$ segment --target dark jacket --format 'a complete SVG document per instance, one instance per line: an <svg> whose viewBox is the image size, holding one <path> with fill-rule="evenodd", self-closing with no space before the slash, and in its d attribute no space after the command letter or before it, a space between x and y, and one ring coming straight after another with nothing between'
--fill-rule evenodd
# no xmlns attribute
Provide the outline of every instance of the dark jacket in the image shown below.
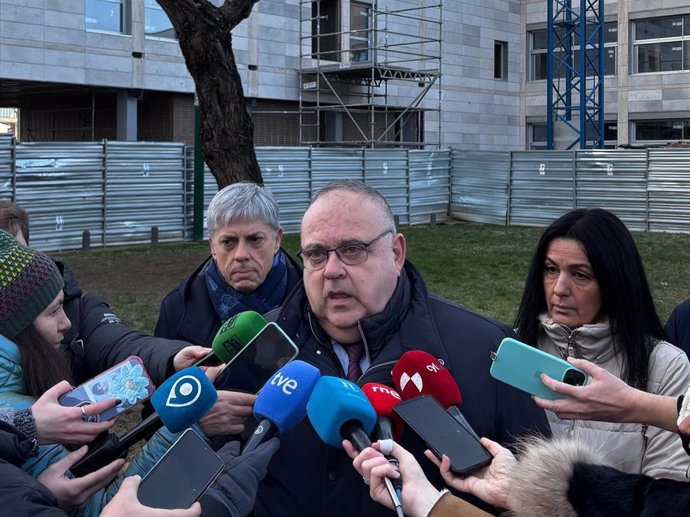
<svg viewBox="0 0 690 517"><path fill-rule="evenodd" d="M666 324L665 330L666 330L668 341L681 349L690 357L690 299L687 299L674 308Z"/></svg>
<svg viewBox="0 0 690 517"><path fill-rule="evenodd" d="M15 517L65 517L65 512L58 508L58 504L56 498L46 487L33 477L21 470L20 466L28 459L33 448L33 443L17 430L5 422L0 422L0 506L3 514Z"/></svg>
<svg viewBox="0 0 690 517"><path fill-rule="evenodd" d="M83 294L76 277L66 264L56 261L65 281L64 291L65 295L64 308L66 314L72 323L71 329L64 334L62 346L69 358L74 383L78 385L133 355L141 357L154 384L158 386L174 371L172 363L175 353L191 344L181 341L173 341L154 337L143 332L134 330L124 324L101 297L93 293Z"/></svg>
<svg viewBox="0 0 690 517"><path fill-rule="evenodd" d="M391 383L391 368L405 351L418 349L423 350L444 361L463 393L462 412L478 434L503 443L510 443L518 436L532 432L551 434L544 412L534 404L528 395L495 380L489 374L491 350L496 350L502 338L513 335L512 331L496 322L428 293L420 273L407 262L392 298L383 312L360 320L361 334L372 365L357 383L378 382ZM269 472L260 489L256 507L257 516L364 516L391 515L390 511L370 500L368 490L344 451L322 444L307 419L281 439L281 447L269 466ZM331 342L310 312L304 288L300 287L289 296L282 308L269 314L300 347L299 358L319 368L322 375L345 376L342 366L332 348ZM439 486L442 482L437 468L423 457L424 444L407 429L401 440L402 445L418 458L430 480Z"/></svg>
<svg viewBox="0 0 690 517"><path fill-rule="evenodd" d="M215 310L207 291L206 268L213 257L209 257L188 277L184 278L177 287L166 296L161 304L159 317L154 332L156 336L172 339L181 339L197 345L210 347L217 332L223 323ZM286 293L289 293L302 278L302 268L283 250L287 258L288 276Z"/></svg>

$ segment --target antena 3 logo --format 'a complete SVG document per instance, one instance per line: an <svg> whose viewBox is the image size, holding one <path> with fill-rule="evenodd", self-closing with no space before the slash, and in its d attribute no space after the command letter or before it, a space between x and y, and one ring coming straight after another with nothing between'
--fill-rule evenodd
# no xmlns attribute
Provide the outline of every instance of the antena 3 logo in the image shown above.
<svg viewBox="0 0 690 517"><path fill-rule="evenodd" d="M189 406L195 403L199 398L201 394L201 383L197 378L191 375L185 375L176 380L171 389L170 393L166 402L166 406L171 407L176 407L180 408Z"/></svg>
<svg viewBox="0 0 690 517"><path fill-rule="evenodd" d="M423 381L421 375L417 372L411 376L405 372L401 375L399 384L401 391L404 391L407 384L411 381L420 393L423 387Z"/></svg>

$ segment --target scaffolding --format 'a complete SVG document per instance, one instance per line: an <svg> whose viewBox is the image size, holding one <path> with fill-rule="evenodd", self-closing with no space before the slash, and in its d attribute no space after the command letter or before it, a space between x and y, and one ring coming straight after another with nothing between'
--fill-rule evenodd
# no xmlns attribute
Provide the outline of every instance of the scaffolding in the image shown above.
<svg viewBox="0 0 690 517"><path fill-rule="evenodd" d="M419 148L439 147L441 140L441 59L442 3L427 4L424 0L412 4L403 0L385 0L392 6L383 6L380 0L365 1L345 0L300 0L300 140L303 145L318 146L398 147Z"/></svg>
<svg viewBox="0 0 690 517"><path fill-rule="evenodd" d="M577 146L582 149L590 147L604 148L604 75L604 29L604 0L579 0L574 7L571 0L548 0L547 13L547 149L554 149L557 137L566 142L558 148L570 149ZM577 103L573 103L573 96L577 97Z"/></svg>

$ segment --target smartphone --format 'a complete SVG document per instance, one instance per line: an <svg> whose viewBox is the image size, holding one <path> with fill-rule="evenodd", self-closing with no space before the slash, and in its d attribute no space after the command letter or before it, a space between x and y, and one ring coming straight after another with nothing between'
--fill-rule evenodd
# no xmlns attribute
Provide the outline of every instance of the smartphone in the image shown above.
<svg viewBox="0 0 690 517"><path fill-rule="evenodd" d="M217 389L246 392L256 394L275 372L297 356L298 348L277 324L270 322L242 349L236 354L221 372L214 383Z"/></svg>
<svg viewBox="0 0 690 517"><path fill-rule="evenodd" d="M566 398L546 387L541 381L540 376L543 373L556 380L576 386L585 385L589 380L586 374L566 361L536 348L511 338L504 338L500 344L497 352L492 356L493 362L490 369L490 373L494 378L531 394L545 399L554 400Z"/></svg>
<svg viewBox="0 0 690 517"><path fill-rule="evenodd" d="M465 476L480 468L489 464L493 457L481 444L475 434L471 432L448 413L432 395L421 395L415 398L408 399L393 406L393 411L401 417L406 424L422 438L435 455L440 459L444 454L449 457L452 471L461 476Z"/></svg>
<svg viewBox="0 0 690 517"><path fill-rule="evenodd" d="M155 387L148 374L141 359L136 356L132 356L79 386L73 390L59 397L58 402L64 406L82 406L115 398L121 401L118 405L99 414L88 417L87 421L94 422L104 421L113 418L135 405L149 398L155 392Z"/></svg>
<svg viewBox="0 0 690 517"><path fill-rule="evenodd" d="M224 466L224 462L213 450L192 428L186 430L150 470L142 480L138 489L138 499L142 505L154 508L167 509L186 509L199 499L221 472Z"/></svg>

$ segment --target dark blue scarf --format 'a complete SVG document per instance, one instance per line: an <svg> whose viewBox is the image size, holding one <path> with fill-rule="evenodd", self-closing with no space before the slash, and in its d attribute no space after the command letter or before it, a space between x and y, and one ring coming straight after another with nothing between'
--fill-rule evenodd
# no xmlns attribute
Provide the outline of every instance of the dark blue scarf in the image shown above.
<svg viewBox="0 0 690 517"><path fill-rule="evenodd" d="M219 317L223 321L240 312L251 310L255 311L262 315L281 304L286 294L288 273L287 260L283 252L280 249L274 258L272 267L264 282L251 294L246 294L236 290L227 284L220 272L214 259L211 259L210 263L206 270L207 291L214 307Z"/></svg>

